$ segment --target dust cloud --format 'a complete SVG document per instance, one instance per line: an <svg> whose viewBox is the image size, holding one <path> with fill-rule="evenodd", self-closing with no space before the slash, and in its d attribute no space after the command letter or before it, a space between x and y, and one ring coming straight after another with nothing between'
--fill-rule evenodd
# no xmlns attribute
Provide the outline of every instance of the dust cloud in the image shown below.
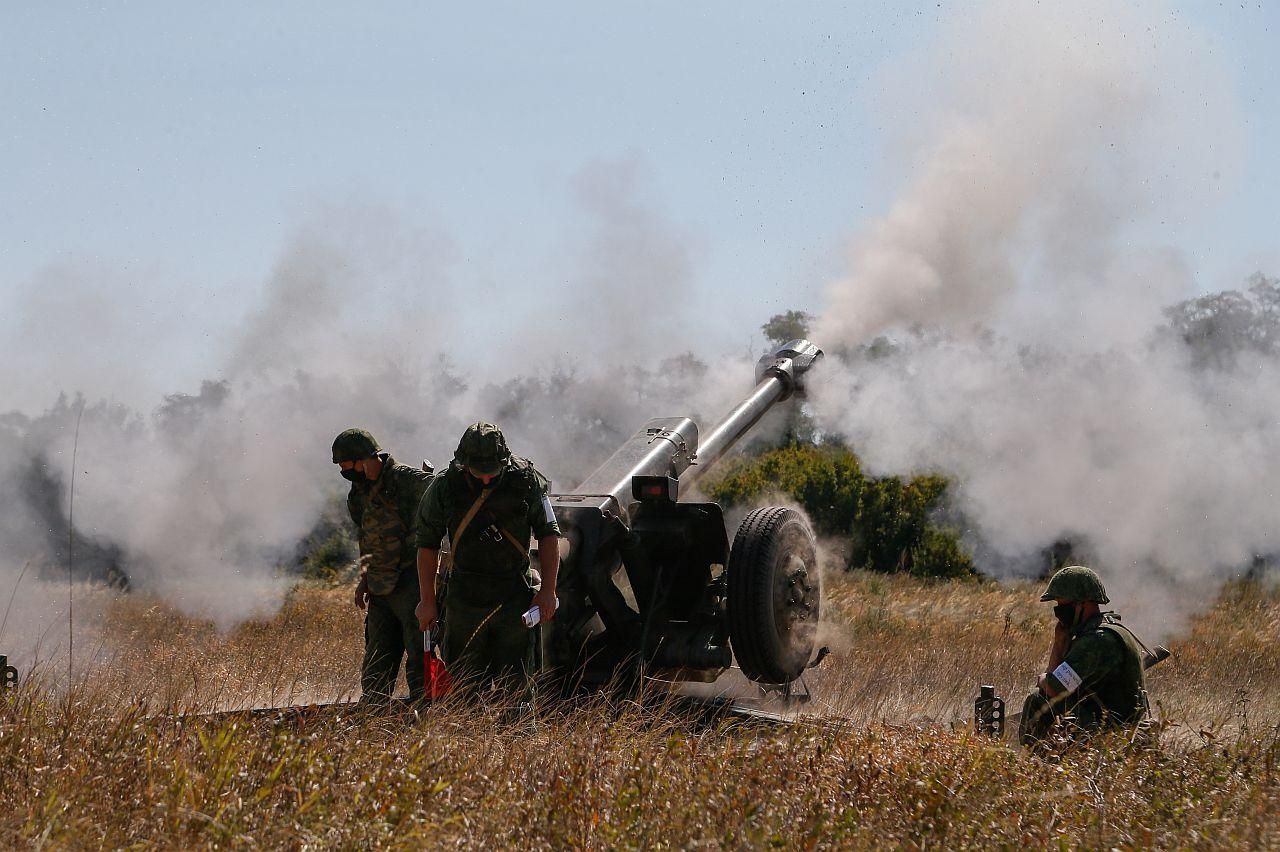
<svg viewBox="0 0 1280 852"><path fill-rule="evenodd" d="M49 367L34 366L23 387L83 391L83 396L59 397L39 413L17 410L0 417L0 496L7 508L0 521L0 594L16 588L14 612L0 641L12 659L29 662L41 637L65 635L67 517L72 453L78 458L74 505L77 577L103 583L123 571L133 586L224 628L277 610L290 581L281 571L326 505L345 489L328 455L333 436L353 424L367 427L400 462L446 464L465 425L481 418L501 423L515 452L533 458L559 488L570 488L650 417L679 413L711 418L750 385L750 364L708 364L689 354L660 311L641 312L634 288L653 280L667 293L694 287L697 247L643 198L631 163L592 164L576 181L580 212L562 250L565 276L585 297L531 306L526 322L498 303L476 308L459 252L444 228L410 225L391 211L365 207L323 211L297 233L262 286L261 296L216 350L216 373L189 390L159 395L151 405L103 400L95 383L101 371L72 369L77 332L93 326L93 317L72 310L78 291L96 286L69 273L53 276L38 301L64 305L64 334L39 340ZM129 322L96 326L95 347L112 354L111 371L144 371L169 350L133 346ZM460 314L493 311L498 332L479 340ZM617 279L615 257L626 257L625 274ZM74 447L75 422L83 408L79 445ZM177 334L174 349L197 345Z"/></svg>
<svg viewBox="0 0 1280 852"><path fill-rule="evenodd" d="M952 475L981 567L1000 573L1028 573L1044 561L1039 551L1054 540L1073 541L1103 573L1114 603L1156 639L1172 634L1226 576L1258 554L1277 551L1274 483L1280 475L1280 431L1276 419L1280 362L1257 353L1205 370L1180 336L1165 330L1161 309L1198 292L1188 260L1154 240L1163 225L1207 208L1240 163L1238 118L1208 40L1162 4L1087 3L1058 7L992 1L961 13L912 60L913 81L929 79L905 113L919 128L906 133L905 186L886 214L852 241L847 274L833 283L813 337L835 354L814 391L822 428L847 437L873 472L936 470Z"/></svg>
<svg viewBox="0 0 1280 852"><path fill-rule="evenodd" d="M873 473L936 469L950 474L981 566L1001 574L1024 570L1056 538L1087 544L1120 606L1158 639L1251 554L1276 552L1274 484L1280 477L1276 405L1280 371L1273 357L1239 357L1208 369L1162 325L1162 308L1200 292L1190 261L1158 240L1168 223L1191 223L1238 174L1240 133L1229 85L1205 37L1162 4L1090 2L1056 7L991 1L951 10L937 41L893 61L878 81L884 116L900 117L885 178L901 177L902 190L885 214L851 242L847 274L832 284L812 337L830 356L811 383L813 411L823 430L847 437ZM700 332L678 308L697 284L702 248L697 237L644 199L633 161L586 167L573 185L581 215L568 225L551 279L568 283L554 298L529 292L507 302L477 284L470 260L445 228L367 206L319 211L282 251L257 300L216 340L193 338L182 282L161 281L128 295L146 277L59 263L31 283L1 323L12 357L4 397L14 409L0 418L0 596L18 588L3 649L19 662L41 637L60 634L62 541L73 541L86 578L108 580L115 565L136 585L223 627L276 609L288 585L278 569L342 485L328 460L331 437L352 424L368 427L402 462L447 461L464 425L480 418L502 423L516 452L533 457L559 487L571 487L648 417L688 413L705 422L728 408L752 381L748 360L690 348ZM73 531L65 523L74 423L83 407ZM120 304L133 298L154 314L146 325ZM190 380L180 388L161 384L176 364Z"/></svg>

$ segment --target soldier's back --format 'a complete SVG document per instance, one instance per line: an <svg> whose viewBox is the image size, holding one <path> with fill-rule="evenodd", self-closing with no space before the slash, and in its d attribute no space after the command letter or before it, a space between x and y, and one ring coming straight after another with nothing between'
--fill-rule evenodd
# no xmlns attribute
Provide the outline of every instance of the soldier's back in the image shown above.
<svg viewBox="0 0 1280 852"><path fill-rule="evenodd" d="M1146 711L1145 680L1142 665L1142 653L1135 637L1110 612L1097 624L1075 638L1066 660L1082 679L1087 693L1080 696L1083 711L1090 700L1097 701L1101 712L1095 722L1097 726L1134 724L1141 720Z"/></svg>

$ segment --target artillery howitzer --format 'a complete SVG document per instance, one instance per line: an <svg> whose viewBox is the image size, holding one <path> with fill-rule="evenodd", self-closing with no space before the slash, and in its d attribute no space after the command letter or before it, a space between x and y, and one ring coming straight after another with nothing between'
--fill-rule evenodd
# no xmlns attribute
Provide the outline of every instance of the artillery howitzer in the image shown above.
<svg viewBox="0 0 1280 852"><path fill-rule="evenodd" d="M736 661L744 674L761 685L788 688L811 665L821 605L821 583L813 534L803 516L788 507L765 507L754 510L740 523L731 548L719 504L680 500L679 490L717 461L778 403L804 392L804 376L823 353L808 341L794 340L758 361L756 388L703 437L692 418L672 417L650 420L572 492L549 497L562 532L562 559L557 589L560 604L554 618L543 625L543 668L565 693L606 686L635 687L645 675L670 681L713 682ZM319 713L356 707L351 701L294 707L263 707L217 713L305 720Z"/></svg>
<svg viewBox="0 0 1280 852"><path fill-rule="evenodd" d="M546 671L567 691L611 684L634 685L645 675L676 681L712 682L736 661L744 674L756 683L789 687L811 663L821 605L821 586L814 536L803 516L788 507L756 508L742 521L730 546L722 509L717 503L681 501L681 488L712 466L777 403L804 392L804 375L823 354L806 340L794 340L759 360L755 390L704 435L688 416L651 419L571 493L552 494L551 502L563 535L557 617L545 626L544 653Z"/></svg>

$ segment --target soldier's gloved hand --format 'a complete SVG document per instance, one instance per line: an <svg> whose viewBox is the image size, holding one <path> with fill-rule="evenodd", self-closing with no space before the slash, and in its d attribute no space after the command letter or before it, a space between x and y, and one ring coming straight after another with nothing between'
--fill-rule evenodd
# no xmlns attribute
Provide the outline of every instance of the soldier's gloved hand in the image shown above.
<svg viewBox="0 0 1280 852"><path fill-rule="evenodd" d="M550 620L554 617L557 606L557 598L554 590L544 587L536 593L532 599L531 606L537 606L540 610L540 620L545 622Z"/></svg>
<svg viewBox="0 0 1280 852"><path fill-rule="evenodd" d="M1063 661L1071 644L1070 629L1059 622L1055 622L1054 636L1051 645L1049 657L1049 670L1051 671Z"/></svg>
<svg viewBox="0 0 1280 852"><path fill-rule="evenodd" d="M438 622L438 614L436 604L434 600L421 600L415 609L415 615L418 621L419 630L423 632L429 632L435 629Z"/></svg>
<svg viewBox="0 0 1280 852"><path fill-rule="evenodd" d="M354 604L360 610L365 610L368 602L369 596L368 584L366 575L362 574L354 590Z"/></svg>

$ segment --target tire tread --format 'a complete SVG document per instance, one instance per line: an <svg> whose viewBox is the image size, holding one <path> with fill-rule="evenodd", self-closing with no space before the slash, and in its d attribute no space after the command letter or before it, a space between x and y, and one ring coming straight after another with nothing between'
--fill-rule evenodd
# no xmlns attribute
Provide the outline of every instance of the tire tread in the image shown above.
<svg viewBox="0 0 1280 852"><path fill-rule="evenodd" d="M735 535L728 567L728 613L731 643L740 668L749 679L765 683L786 683L799 674L784 669L781 660L783 650L777 638L773 607L773 571L759 570L759 565L771 565L776 561L786 527L792 523L801 523L806 534L811 536L801 516L792 509L774 506L756 509L745 518Z"/></svg>

